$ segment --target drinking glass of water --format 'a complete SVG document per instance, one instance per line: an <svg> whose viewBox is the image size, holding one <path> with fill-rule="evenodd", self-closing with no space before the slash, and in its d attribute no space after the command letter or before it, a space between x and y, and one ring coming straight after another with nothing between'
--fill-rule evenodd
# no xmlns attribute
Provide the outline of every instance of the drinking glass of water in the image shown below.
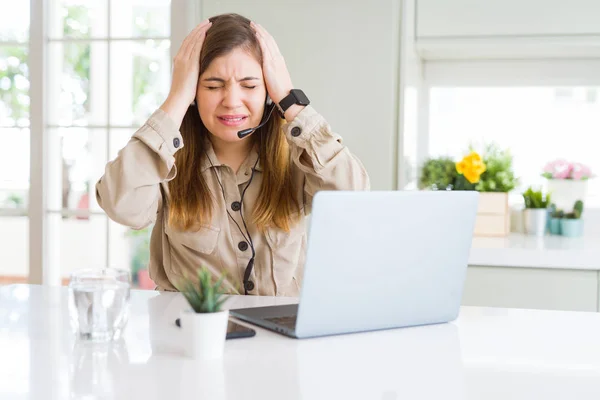
<svg viewBox="0 0 600 400"><path fill-rule="evenodd" d="M104 269L89 269L79 270L72 273L69 285L69 307L71 322L74 331L79 339L103 342L119 339L126 325L129 317L129 307L131 280L129 271L121 269L106 268Z"/></svg>

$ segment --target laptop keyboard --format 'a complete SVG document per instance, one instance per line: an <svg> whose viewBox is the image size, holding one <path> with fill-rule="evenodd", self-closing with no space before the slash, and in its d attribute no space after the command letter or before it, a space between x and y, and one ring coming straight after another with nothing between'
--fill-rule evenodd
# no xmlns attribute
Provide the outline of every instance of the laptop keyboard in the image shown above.
<svg viewBox="0 0 600 400"><path fill-rule="evenodd" d="M265 318L267 321L275 323L275 324L283 326L292 330L296 329L295 328L297 316L295 315L293 316L287 316L279 317Z"/></svg>

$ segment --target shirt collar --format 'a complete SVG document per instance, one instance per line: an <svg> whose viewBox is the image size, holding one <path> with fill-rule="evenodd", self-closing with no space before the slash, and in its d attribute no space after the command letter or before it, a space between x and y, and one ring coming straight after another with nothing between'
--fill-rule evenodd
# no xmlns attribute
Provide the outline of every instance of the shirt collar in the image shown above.
<svg viewBox="0 0 600 400"><path fill-rule="evenodd" d="M223 165L218 159L214 151L211 141L207 138L205 138L204 141L206 152L207 157L203 157L201 168L201 173L212 167L218 167ZM258 160L259 155L258 152L258 145L254 145L248 157L244 161L240 167L238 172L243 174L247 171L251 173L251 171L256 162L256 171L262 172L263 170L260 160Z"/></svg>

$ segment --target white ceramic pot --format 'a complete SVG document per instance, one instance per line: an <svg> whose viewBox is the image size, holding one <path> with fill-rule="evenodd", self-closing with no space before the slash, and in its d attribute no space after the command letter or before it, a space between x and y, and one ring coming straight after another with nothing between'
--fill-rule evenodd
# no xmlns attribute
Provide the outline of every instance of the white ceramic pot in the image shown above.
<svg viewBox="0 0 600 400"><path fill-rule="evenodd" d="M548 209L524 209L524 223L525 233L531 235L540 236L544 236L547 228Z"/></svg>
<svg viewBox="0 0 600 400"><path fill-rule="evenodd" d="M229 314L228 310L215 313L195 313L192 309L181 311L180 320L184 340L183 344L184 350L187 356L197 360L211 360L219 358L223 355L227 331L227 327Z"/></svg>
<svg viewBox="0 0 600 400"><path fill-rule="evenodd" d="M587 193L587 180L554 179L549 179L547 186L547 190L551 197L551 202L556 204L557 208L567 212L572 211L574 205L577 200L585 202Z"/></svg>

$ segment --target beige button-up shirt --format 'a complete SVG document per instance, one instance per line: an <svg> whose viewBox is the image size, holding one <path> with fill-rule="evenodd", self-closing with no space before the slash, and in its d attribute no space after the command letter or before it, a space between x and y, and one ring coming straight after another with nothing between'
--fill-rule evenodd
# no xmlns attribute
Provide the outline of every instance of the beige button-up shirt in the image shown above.
<svg viewBox="0 0 600 400"><path fill-rule="evenodd" d="M185 275L194 276L198 267L207 266L216 276L225 271L230 278L227 283L229 292L243 292L243 275L253 253L245 237L246 233L240 213L232 209L232 203L241 201L241 195L249 180L259 153L253 150L237 172L219 162L211 146L208 151L209 160L204 160L201 171L215 198L212 221L197 231L178 231L167 225L168 207L168 182L177 175L174 154L184 146L178 126L166 113L158 109L132 137L115 159L107 164L104 174L96 184L97 201L111 219L136 230L153 224L150 246L150 275L159 290L176 290L174 284ZM306 106L292 122L284 125L283 130L290 145L294 181L302 215L299 222L286 232L274 227L262 233L252 224L251 211L254 207L262 184L262 166L258 162L253 179L244 196L242 210L256 253L254 266L250 279L255 286L248 294L260 295L297 296L302 282L306 243L306 218L310 212L312 199L318 190L369 190L369 178L362 164L343 144L340 136L332 132L325 120L310 106ZM225 193L224 197L216 176L220 177Z"/></svg>

